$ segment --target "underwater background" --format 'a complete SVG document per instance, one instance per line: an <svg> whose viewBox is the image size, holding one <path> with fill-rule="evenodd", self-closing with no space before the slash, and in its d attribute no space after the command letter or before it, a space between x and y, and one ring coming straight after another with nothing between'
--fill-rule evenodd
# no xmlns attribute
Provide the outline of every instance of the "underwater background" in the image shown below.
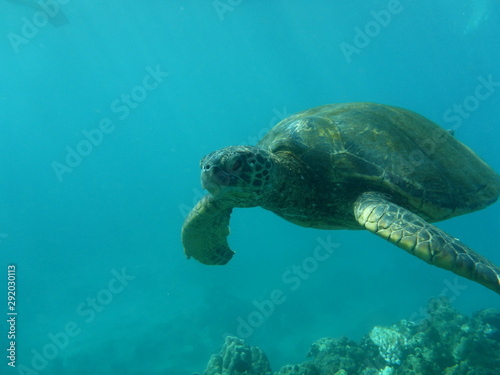
<svg viewBox="0 0 500 375"><path fill-rule="evenodd" d="M229 243L237 253L226 266L214 267L185 259L179 233L185 216L203 194L199 180L199 160L209 152L229 145L254 144L280 119L304 109L330 103L370 101L408 108L454 131L456 136L500 172L500 2L495 0L456 1L404 0L360 1L272 1L222 0L206 1L112 0L103 2L67 0L21 1L0 1L0 281L2 374L189 374L203 371L212 353L218 353L226 335L238 335L266 351L274 371L284 364L301 362L311 343L322 337L346 336L356 340L377 325L389 325L402 319L422 319L429 298L446 294L456 309L467 314L489 307L500 308L499 296L480 285L428 265L374 235L361 231L322 231L297 227L260 208L233 210ZM499 265L498 245L500 204L437 225ZM8 365L7 267L16 265L16 369ZM285 277L324 243L336 245L333 254L304 277L288 284ZM264 316L259 309L277 288L286 299ZM264 317L245 329L242 325L260 314Z"/></svg>

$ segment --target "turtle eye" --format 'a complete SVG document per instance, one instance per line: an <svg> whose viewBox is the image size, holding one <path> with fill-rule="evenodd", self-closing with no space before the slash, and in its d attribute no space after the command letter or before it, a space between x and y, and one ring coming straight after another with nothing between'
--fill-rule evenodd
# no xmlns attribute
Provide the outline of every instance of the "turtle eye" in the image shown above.
<svg viewBox="0 0 500 375"><path fill-rule="evenodd" d="M228 167L228 171L231 172L235 172L241 169L243 165L243 157L240 156L231 161L230 165Z"/></svg>
<svg viewBox="0 0 500 375"><path fill-rule="evenodd" d="M242 163L240 162L242 161L238 160L233 164L232 169L232 170L236 170L240 168Z"/></svg>

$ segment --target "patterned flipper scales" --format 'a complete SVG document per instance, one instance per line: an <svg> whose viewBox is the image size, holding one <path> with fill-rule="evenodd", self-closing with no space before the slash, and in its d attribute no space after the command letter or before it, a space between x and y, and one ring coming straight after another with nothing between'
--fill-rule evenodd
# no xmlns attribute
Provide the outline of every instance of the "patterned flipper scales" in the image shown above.
<svg viewBox="0 0 500 375"><path fill-rule="evenodd" d="M477 253L457 239L449 235L443 231L427 222L417 215L391 202L381 195L376 193L364 193L356 202L354 206L354 213L357 220L364 228L381 237L432 265L451 271L460 276L470 279L483 285L500 294L500 268L484 257Z"/></svg>

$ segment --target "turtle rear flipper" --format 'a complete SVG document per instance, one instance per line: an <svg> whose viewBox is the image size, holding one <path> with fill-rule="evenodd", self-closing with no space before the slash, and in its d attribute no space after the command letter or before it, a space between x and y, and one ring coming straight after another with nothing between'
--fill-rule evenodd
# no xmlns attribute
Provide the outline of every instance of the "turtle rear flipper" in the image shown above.
<svg viewBox="0 0 500 375"><path fill-rule="evenodd" d="M200 262L207 265L224 265L231 259L234 253L229 247L227 240L229 233L229 221L232 210L232 207L227 208L218 201L214 199L212 195L207 194L199 201L189 214L186 219L183 226L181 235L184 251L189 260L191 256Z"/></svg>
<svg viewBox="0 0 500 375"><path fill-rule="evenodd" d="M373 193L364 193L356 202L354 206L354 213L357 220L363 227L423 260L430 264L449 270L456 274L472 280L500 293L500 268L459 241L415 214L385 199L381 194Z"/></svg>

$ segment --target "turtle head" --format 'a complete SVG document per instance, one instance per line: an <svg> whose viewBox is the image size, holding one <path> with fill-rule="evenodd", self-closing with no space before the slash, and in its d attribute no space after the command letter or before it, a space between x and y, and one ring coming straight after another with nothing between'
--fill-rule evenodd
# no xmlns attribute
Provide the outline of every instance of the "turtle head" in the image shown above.
<svg viewBox="0 0 500 375"><path fill-rule="evenodd" d="M214 197L226 199L230 200L235 207L251 207L263 204L262 203L270 193L270 183L274 175L276 164L273 159L272 154L257 147L251 146L230 146L211 153L205 156L200 162L201 170L201 182L203 187L211 193Z"/></svg>

